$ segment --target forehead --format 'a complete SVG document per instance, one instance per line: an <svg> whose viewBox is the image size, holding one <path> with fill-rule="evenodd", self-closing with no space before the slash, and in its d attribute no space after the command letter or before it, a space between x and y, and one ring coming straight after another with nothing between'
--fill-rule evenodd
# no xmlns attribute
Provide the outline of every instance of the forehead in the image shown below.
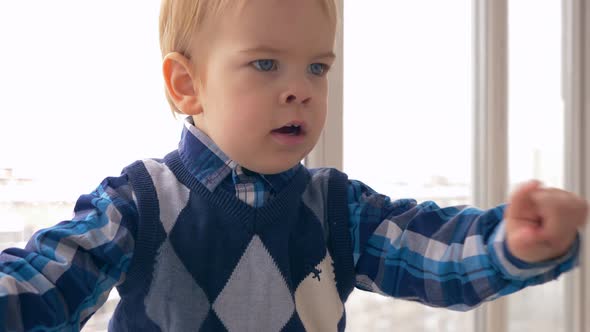
<svg viewBox="0 0 590 332"><path fill-rule="evenodd" d="M237 46L245 44L260 44L285 49L294 48L299 49L304 45L309 48L332 48L334 40L336 24L322 4L322 0L249 0L243 2L238 6L228 9L215 24L217 26L212 34L213 39L226 40Z"/></svg>

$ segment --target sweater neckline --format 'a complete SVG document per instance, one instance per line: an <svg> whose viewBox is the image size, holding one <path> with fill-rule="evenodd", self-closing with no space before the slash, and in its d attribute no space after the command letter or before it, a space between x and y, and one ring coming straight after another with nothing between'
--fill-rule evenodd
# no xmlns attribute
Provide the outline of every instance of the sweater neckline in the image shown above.
<svg viewBox="0 0 590 332"><path fill-rule="evenodd" d="M229 226L233 226L237 220L251 233L259 233L265 228L281 219L280 216L288 216L298 208L298 204L294 204L301 196L308 184L310 177L308 170L304 167L299 167L291 179L277 195L261 207L253 207L242 201L237 197L219 187L213 191L209 190L196 178L190 173L181 160L178 150L176 150L167 155L164 159L166 163L182 184L185 184L188 188L197 193L204 198L210 203L223 211L233 217L221 221Z"/></svg>

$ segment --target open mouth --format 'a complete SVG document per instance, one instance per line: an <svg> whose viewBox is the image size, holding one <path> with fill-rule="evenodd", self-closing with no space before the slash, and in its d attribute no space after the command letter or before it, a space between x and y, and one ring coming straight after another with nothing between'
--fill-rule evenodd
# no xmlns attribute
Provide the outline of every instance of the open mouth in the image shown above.
<svg viewBox="0 0 590 332"><path fill-rule="evenodd" d="M293 124L289 125L287 125L272 131L274 133L292 136L298 136L303 134L303 130L301 125Z"/></svg>
<svg viewBox="0 0 590 332"><path fill-rule="evenodd" d="M294 147L303 144L306 140L306 128L305 124L301 121L292 121L281 127L271 131L271 136L280 144L284 146Z"/></svg>

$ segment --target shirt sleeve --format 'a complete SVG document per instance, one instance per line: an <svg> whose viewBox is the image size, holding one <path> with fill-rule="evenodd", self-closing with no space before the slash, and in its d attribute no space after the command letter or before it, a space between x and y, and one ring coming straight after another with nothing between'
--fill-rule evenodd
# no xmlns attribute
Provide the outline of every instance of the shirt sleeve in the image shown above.
<svg viewBox="0 0 590 332"><path fill-rule="evenodd" d="M75 206L73 219L62 222L50 228L41 230L33 235L24 249L14 248L7 249L0 254L0 331L20 331L39 330L48 331L79 330L91 316L107 299L111 289L123 281L131 259L134 247L134 236L136 232L137 210L133 195L126 174L119 177L107 178L92 193L80 196Z"/></svg>
<svg viewBox="0 0 590 332"><path fill-rule="evenodd" d="M352 239L357 288L408 300L417 301L431 306L463 311L471 309L482 303L514 292L528 286L543 283L556 278L562 273L571 269L576 265L579 249L579 237L569 252L561 258L541 263L530 264L520 260L511 254L506 246L503 216L506 205L487 210L464 206L439 208L432 200L419 204L413 199L402 199L393 201L388 197L377 193L361 182L350 179L348 189L349 227Z"/></svg>

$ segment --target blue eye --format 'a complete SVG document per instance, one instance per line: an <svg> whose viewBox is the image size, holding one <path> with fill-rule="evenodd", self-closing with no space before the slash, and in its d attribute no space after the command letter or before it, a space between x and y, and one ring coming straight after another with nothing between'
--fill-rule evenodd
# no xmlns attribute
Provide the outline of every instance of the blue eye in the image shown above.
<svg viewBox="0 0 590 332"><path fill-rule="evenodd" d="M309 67L309 72L314 75L321 76L328 70L328 66L326 64L318 63L312 63Z"/></svg>
<svg viewBox="0 0 590 332"><path fill-rule="evenodd" d="M251 63L257 70L262 71L267 71L276 70L277 68L277 63L275 60L269 59L259 59L261 60L256 60L251 62Z"/></svg>

